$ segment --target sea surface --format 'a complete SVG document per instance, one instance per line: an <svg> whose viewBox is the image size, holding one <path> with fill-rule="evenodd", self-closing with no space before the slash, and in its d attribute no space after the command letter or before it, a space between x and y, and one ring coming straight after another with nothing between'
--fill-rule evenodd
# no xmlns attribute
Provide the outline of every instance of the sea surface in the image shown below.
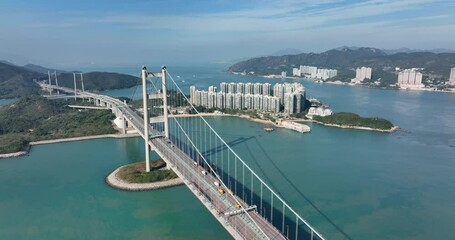
<svg viewBox="0 0 455 240"><path fill-rule="evenodd" d="M308 97L314 97L328 104L335 112L348 111L371 117L384 117L403 129L392 134L321 126L310 123L311 133L303 134L284 129L277 129L270 133L264 132L261 124L231 117L212 117L207 119L236 152L298 212L328 239L453 239L455 215L455 94L381 89L320 84L302 80ZM104 177L118 166L143 159L143 142L138 138L128 139L107 139L34 146L28 156L0 160L0 239L121 239L125 238L144 239L230 239L229 235L185 186L150 192L124 192L112 189L104 183ZM224 81L263 82L271 83L300 80L267 79L254 77L230 75L222 71L226 66L214 65L201 67L167 67L173 78L186 92L191 84L203 89ZM139 86L128 89L105 91L108 95L140 98ZM126 68L97 69L138 75L140 68Z"/></svg>

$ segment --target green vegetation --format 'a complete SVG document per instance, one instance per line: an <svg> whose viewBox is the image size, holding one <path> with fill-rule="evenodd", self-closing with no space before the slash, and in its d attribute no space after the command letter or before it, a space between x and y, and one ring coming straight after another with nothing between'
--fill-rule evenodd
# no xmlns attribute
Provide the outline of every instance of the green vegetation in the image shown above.
<svg viewBox="0 0 455 240"><path fill-rule="evenodd" d="M38 73L30 71L21 67L8 64L0 62L0 98L15 98L25 96L32 94L37 94L40 89L38 85L33 82L34 79L39 80L44 79L45 75Z"/></svg>
<svg viewBox="0 0 455 240"><path fill-rule="evenodd" d="M80 111L66 107L75 100L50 100L36 95L36 96L25 97L14 103L0 107L0 153L7 153L20 151L31 141L35 141L64 138L115 133L116 131L112 126L111 120L115 117L109 110L84 110Z"/></svg>
<svg viewBox="0 0 455 240"><path fill-rule="evenodd" d="M22 67L2 62L0 62L0 98L14 98L28 96L31 94L38 94L40 90L39 86L34 82L36 81L48 80L47 68L41 66L29 64ZM83 74L85 90L100 91L114 89L128 88L136 85L140 79L130 75L116 73L98 72L91 72ZM73 88L74 84L73 73L60 71L57 70L59 85L64 87ZM81 87L80 74L76 74L77 85L80 90ZM52 82L54 82L54 78L52 75Z"/></svg>
<svg viewBox="0 0 455 240"><path fill-rule="evenodd" d="M140 78L129 75L116 73L100 72L90 72L83 74L84 82L84 86L85 90L98 91L113 89L129 88L135 86L140 80ZM65 87L74 88L74 80L73 73L59 73L58 76L59 85ZM76 73L76 79L78 88L81 89L80 75Z"/></svg>
<svg viewBox="0 0 455 240"><path fill-rule="evenodd" d="M130 183L149 183L153 182L170 180L179 177L171 170L158 170L161 168L165 167L166 163L161 159L158 160L152 161L151 160L150 165L151 171L147 173L145 170L145 164L142 162L137 163L128 165L121 168L118 173L118 176L122 179Z"/></svg>
<svg viewBox="0 0 455 240"><path fill-rule="evenodd" d="M338 76L330 80L338 80L348 82L355 76L355 67L367 66L373 68L373 81L380 79L381 86L386 86L397 82L397 74L394 67L407 68L424 68L423 73L425 79L438 79L442 78L447 81L449 77L451 65L455 62L455 53L437 53L425 52L404 53L386 54L383 50L372 48L362 48L354 49L344 48L331 50L321 53L304 53L295 55L273 56L254 58L234 64L227 70L230 72L253 72L258 75L279 74L283 71L292 72L292 68L302 65L309 65L316 66L320 68L332 68L338 70Z"/></svg>
<svg viewBox="0 0 455 240"><path fill-rule="evenodd" d="M343 126L365 127L374 129L385 130L389 130L395 126L389 121L381 118L365 118L353 113L341 112L339 113L335 113L332 115L324 117L318 116L314 116L313 119L320 122L327 124L333 124Z"/></svg>

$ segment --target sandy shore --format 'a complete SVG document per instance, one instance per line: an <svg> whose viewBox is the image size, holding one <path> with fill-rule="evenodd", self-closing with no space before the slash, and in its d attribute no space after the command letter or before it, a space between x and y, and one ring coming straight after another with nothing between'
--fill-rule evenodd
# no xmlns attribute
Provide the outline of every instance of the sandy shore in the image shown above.
<svg viewBox="0 0 455 240"><path fill-rule="evenodd" d="M149 183L129 183L119 178L117 174L118 174L119 170L129 165L125 165L125 166L120 167L115 170L106 177L106 183L111 187L123 190L130 191L138 191L153 190L171 187L181 185L185 184L184 183L180 178L171 179L171 180Z"/></svg>
<svg viewBox="0 0 455 240"><path fill-rule="evenodd" d="M107 134L101 135L85 136L68 138L58 139L47 140L31 142L29 144L26 148L25 150L13 153L0 154L0 158L8 158L22 156L28 154L30 150L31 146L36 145L49 144L67 142L86 140L94 139L109 138L122 138L135 137L140 136L139 134L135 133L133 134Z"/></svg>
<svg viewBox="0 0 455 240"><path fill-rule="evenodd" d="M312 122L321 125L330 127L334 127L347 129L351 129L364 130L381 132L390 133L394 132L400 129L398 126L395 126L390 129L386 130L370 128L369 127L351 126L346 126L334 124L329 124L313 120L309 119L298 119L296 120L291 120L289 121L298 122Z"/></svg>

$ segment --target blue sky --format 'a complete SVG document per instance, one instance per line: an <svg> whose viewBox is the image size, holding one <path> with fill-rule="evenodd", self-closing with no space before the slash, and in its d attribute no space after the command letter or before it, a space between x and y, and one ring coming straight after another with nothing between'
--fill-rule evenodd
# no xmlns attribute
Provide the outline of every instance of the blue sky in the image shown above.
<svg viewBox="0 0 455 240"><path fill-rule="evenodd" d="M424 49L445 48L455 49L455 0L291 0L232 0L193 1L185 0L113 0L71 1L43 0L37 1L3 0L0 3L0 59L8 59L19 63L30 62L56 67L126 65L155 64L180 65L184 64L221 63L243 58L271 54L281 49L290 48L300 49L306 52L319 52L342 46L365 46L390 49L403 47Z"/></svg>

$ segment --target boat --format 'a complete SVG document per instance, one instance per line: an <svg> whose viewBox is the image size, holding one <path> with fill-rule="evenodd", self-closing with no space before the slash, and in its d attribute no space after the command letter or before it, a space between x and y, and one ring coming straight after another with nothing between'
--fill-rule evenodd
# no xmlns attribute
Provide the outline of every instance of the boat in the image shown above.
<svg viewBox="0 0 455 240"><path fill-rule="evenodd" d="M269 132L270 132L274 131L274 128L272 127L264 127L264 131Z"/></svg>

